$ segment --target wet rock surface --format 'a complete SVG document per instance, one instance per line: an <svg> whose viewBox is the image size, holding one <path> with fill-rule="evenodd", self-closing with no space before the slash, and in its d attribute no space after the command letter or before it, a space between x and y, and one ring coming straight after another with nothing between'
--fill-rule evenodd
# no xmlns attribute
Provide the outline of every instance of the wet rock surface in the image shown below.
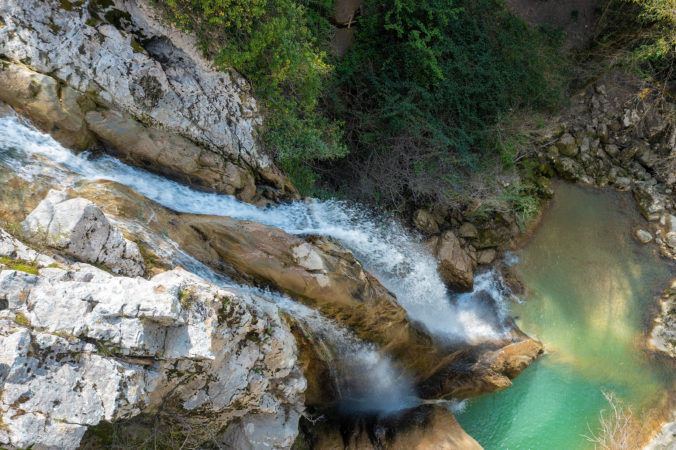
<svg viewBox="0 0 676 450"><path fill-rule="evenodd" d="M668 354L676 359L676 281L674 281L671 286L664 291L662 296L661 311L655 321L655 325L652 331L650 343L657 349Z"/></svg>
<svg viewBox="0 0 676 450"><path fill-rule="evenodd" d="M313 448L319 450L339 449L354 450L373 450L377 449L396 450L404 449L417 450L432 449L445 450L462 449L473 450L482 448L473 438L463 431L451 413L445 406L425 405L401 412L392 416L370 418L352 421L347 420L341 424L319 424L303 436L305 448Z"/></svg>

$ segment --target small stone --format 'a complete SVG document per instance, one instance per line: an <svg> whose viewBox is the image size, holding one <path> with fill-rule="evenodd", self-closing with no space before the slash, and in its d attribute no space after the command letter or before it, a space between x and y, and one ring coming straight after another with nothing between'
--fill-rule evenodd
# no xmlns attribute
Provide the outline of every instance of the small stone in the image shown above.
<svg viewBox="0 0 676 450"><path fill-rule="evenodd" d="M426 234L435 234L439 232L439 228L437 223L432 214L428 211L424 209L419 209L414 212L413 223L416 228L422 232Z"/></svg>
<svg viewBox="0 0 676 450"><path fill-rule="evenodd" d="M653 236L647 231L639 228L635 230L634 235L638 241L642 243L642 244L646 244L653 240Z"/></svg>
<svg viewBox="0 0 676 450"><path fill-rule="evenodd" d="M676 249L676 232L668 232L666 236L666 244L673 249Z"/></svg>
<svg viewBox="0 0 676 450"><path fill-rule="evenodd" d="M472 223L466 222L458 229L458 235L461 237L471 239L477 238L479 234L477 229Z"/></svg>
<svg viewBox="0 0 676 450"><path fill-rule="evenodd" d="M605 152L606 152L609 156L614 157L618 156L619 152L619 148L615 145L613 144L609 144L604 147Z"/></svg>
<svg viewBox="0 0 676 450"><path fill-rule="evenodd" d="M478 264L483 265L487 265L492 263L495 259L497 255L497 252L493 249L486 249L478 252L477 257Z"/></svg>
<svg viewBox="0 0 676 450"><path fill-rule="evenodd" d="M630 179L626 177L620 177L615 180L615 187L616 187L618 191L628 191L630 186L631 186L631 179Z"/></svg>

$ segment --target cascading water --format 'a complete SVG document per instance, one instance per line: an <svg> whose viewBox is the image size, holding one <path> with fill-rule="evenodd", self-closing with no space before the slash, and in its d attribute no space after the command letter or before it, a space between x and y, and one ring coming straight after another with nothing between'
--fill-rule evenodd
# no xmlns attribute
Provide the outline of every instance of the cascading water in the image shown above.
<svg viewBox="0 0 676 450"><path fill-rule="evenodd" d="M502 337L506 332L502 326L506 309L502 294L495 286L495 274L477 277L477 287L472 294L455 295L449 292L438 274L436 260L426 252L419 238L410 234L392 217L375 216L357 205L336 201L296 202L262 209L242 202L231 196L196 191L188 187L140 169L131 167L110 156L92 157L86 154L77 155L63 147L50 137L15 118L0 118L0 155L5 152L4 159L19 158L13 165L26 174L31 175L30 156L44 157L89 180L111 180L130 187L140 194L170 209L185 213L218 215L253 221L280 228L292 234L317 234L334 238L353 251L358 259L394 294L413 320L423 325L438 338L450 341L477 341ZM477 290L488 294L492 302L475 302ZM13 150L17 155L12 156L8 150Z"/></svg>
<svg viewBox="0 0 676 450"><path fill-rule="evenodd" d="M172 259L175 263L207 280L237 292L242 292L273 302L283 311L293 317L296 322L313 336L313 341L323 346L326 360L330 367L340 410L352 414L374 414L385 415L416 406L425 402L417 397L412 379L398 368L390 358L384 354L373 344L361 340L349 330L331 321L315 310L301 304L282 294L266 289L240 285L226 277L216 273L200 262L179 250Z"/></svg>
<svg viewBox="0 0 676 450"><path fill-rule="evenodd" d="M87 154L76 155L61 146L50 137L15 118L2 118L0 122L0 164L11 168L19 175L28 179L47 176L66 185L71 185L81 179L114 181L126 185L163 205L178 211L215 213L222 210L234 217L259 220L267 224L274 224L278 220L288 230L299 233L316 232L316 228L302 224L312 222L312 212L301 203L291 205L284 210L274 209L263 211L228 196L200 193L152 174L128 166L111 157L90 158ZM167 238L156 238L139 224L132 224L135 233L150 238L166 259L216 284L276 303L280 309L294 317L298 324L312 334L314 340L326 349L340 410L353 414L387 414L420 405L423 401L417 397L412 379L374 345L361 340L350 331L324 317L320 313L276 292L237 284L227 277L217 273L181 250ZM306 219L295 223L289 220L295 211L303 213ZM205 205L211 202L213 206L201 208L199 204ZM357 239L366 239L364 232Z"/></svg>

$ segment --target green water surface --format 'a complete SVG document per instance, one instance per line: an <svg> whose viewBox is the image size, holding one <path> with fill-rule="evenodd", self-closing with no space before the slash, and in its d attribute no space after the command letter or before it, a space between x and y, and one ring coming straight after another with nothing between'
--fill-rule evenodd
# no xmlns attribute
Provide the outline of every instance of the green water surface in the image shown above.
<svg viewBox="0 0 676 450"><path fill-rule="evenodd" d="M526 333L543 341L548 353L518 377L510 389L469 401L466 411L456 415L463 428L487 449L576 449L593 448L583 436L596 427L600 410L608 406L601 390L614 391L637 411L656 406L667 391L673 389L676 378L676 368L667 359L645 350L645 336L648 325L656 312L656 295L667 286L674 273L674 267L656 254L654 246L642 246L632 238L632 227L645 222L637 215L635 205L630 195L566 184L557 186L556 196L530 241L518 253L519 261L515 268L529 289L525 302L511 307L518 324Z"/></svg>

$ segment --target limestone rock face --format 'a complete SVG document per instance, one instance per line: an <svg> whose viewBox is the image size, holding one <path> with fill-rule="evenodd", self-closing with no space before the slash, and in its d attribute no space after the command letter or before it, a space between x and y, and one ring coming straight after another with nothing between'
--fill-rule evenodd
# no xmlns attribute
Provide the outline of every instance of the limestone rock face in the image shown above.
<svg viewBox="0 0 676 450"><path fill-rule="evenodd" d="M238 73L217 71L202 57L194 39L171 28L145 0L117 0L113 2L16 0L7 0L1 7L0 52L9 62L0 67L0 99L14 107L67 146L86 148L95 137L126 155L134 162L152 163L154 170L181 178L210 189L228 192L243 188L218 176L234 164L250 178L255 174L278 189L296 192L263 150L256 129L263 123L248 83ZM138 145L126 145L138 137ZM139 145L154 141L150 148ZM156 158L146 158L151 152Z"/></svg>
<svg viewBox="0 0 676 450"><path fill-rule="evenodd" d="M0 415L3 425L0 429L0 446L76 449L87 428L100 422L127 419L158 408L180 415L197 428L210 427L227 448L289 448L295 439L298 419L303 410L304 378L297 367L295 341L286 324L280 318L275 305L252 295L217 287L181 269L166 272L151 279L116 277L89 265L60 263L63 267L43 267L37 275L11 270L0 270ZM0 248L15 259L22 253L10 250L25 247L0 229ZM232 422L232 431L221 436L217 432Z"/></svg>
<svg viewBox="0 0 676 450"><path fill-rule="evenodd" d="M452 231L447 231L441 235L436 247L436 254L439 261L439 270L443 280L450 286L461 291L471 291L473 284L473 272L476 264L467 252L462 247L459 240Z"/></svg>
<svg viewBox="0 0 676 450"><path fill-rule="evenodd" d="M111 226L105 216L97 206L88 200L81 198L70 199L66 192L51 190L46 197L21 224L25 235L35 240L43 240L47 245L64 250L67 254L86 262L102 264L116 273L128 276L142 276L145 271L145 265L137 244L124 238L119 230Z"/></svg>

